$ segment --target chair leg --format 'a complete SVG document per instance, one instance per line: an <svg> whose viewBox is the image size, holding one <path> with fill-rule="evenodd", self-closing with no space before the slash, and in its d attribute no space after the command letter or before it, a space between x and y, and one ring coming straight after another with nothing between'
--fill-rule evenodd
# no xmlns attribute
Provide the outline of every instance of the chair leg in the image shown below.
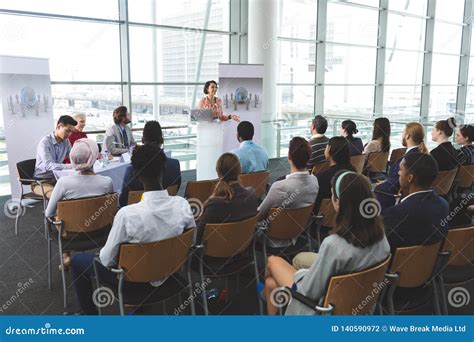
<svg viewBox="0 0 474 342"><path fill-rule="evenodd" d="M193 290L192 279L191 274L190 267L188 267L187 274L188 278L189 296L189 297L191 300L190 304L191 308L191 313L194 317L195 315L195 305L194 301L195 295L194 297ZM180 304L181 302L181 296L180 298ZM206 289L203 289L203 293L205 290Z"/></svg>
<svg viewBox="0 0 474 342"><path fill-rule="evenodd" d="M123 287L123 274L120 274L118 289L119 304L120 314L122 316L126 315L125 314L124 306L123 291L122 293Z"/></svg>
<svg viewBox="0 0 474 342"><path fill-rule="evenodd" d="M208 311L208 306L206 292L204 288L203 288L201 292L202 294L203 306L205 315L208 316L209 312ZM201 258L200 265L200 286L203 287L204 280L203 271L203 262Z"/></svg>
<svg viewBox="0 0 474 342"><path fill-rule="evenodd" d="M52 262L51 257L51 238L49 235L47 239L48 249L48 285L48 289L51 290L52 286L51 262Z"/></svg>
<svg viewBox="0 0 474 342"><path fill-rule="evenodd" d="M436 277L433 281L434 296L434 300L435 312L436 315L441 315L441 313L439 299L438 285L436 279Z"/></svg>
<svg viewBox="0 0 474 342"><path fill-rule="evenodd" d="M60 234L58 234L59 248L59 252L61 267L62 284L63 288L63 302L64 308L67 308L67 291L66 280L66 276L64 268L63 252L61 238Z"/></svg>
<svg viewBox="0 0 474 342"><path fill-rule="evenodd" d="M254 238L252 251L253 255L254 266L256 285L257 293L259 308L259 315L263 315L263 303L258 292L258 285L260 282L260 275L259 273L257 260L256 251L257 235L255 235Z"/></svg>
<svg viewBox="0 0 474 342"><path fill-rule="evenodd" d="M440 276L439 279L440 293L442 308L442 312L444 315L448 315L449 313L447 303L446 295L444 287L444 281L443 276Z"/></svg>
<svg viewBox="0 0 474 342"><path fill-rule="evenodd" d="M15 235L18 235L18 225L20 216L22 211L23 211L22 201L20 198L19 204L19 208L18 206L17 211L15 219Z"/></svg>

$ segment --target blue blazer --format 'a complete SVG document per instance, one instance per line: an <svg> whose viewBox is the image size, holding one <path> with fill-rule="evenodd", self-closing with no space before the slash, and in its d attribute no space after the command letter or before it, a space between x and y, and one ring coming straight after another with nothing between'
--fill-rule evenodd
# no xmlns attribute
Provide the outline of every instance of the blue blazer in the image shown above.
<svg viewBox="0 0 474 342"><path fill-rule="evenodd" d="M448 231L449 221L447 218L449 214L449 206L446 200L441 197L432 191L415 194L407 198L399 204L386 209L382 210L382 214L386 235L392 250L398 247L421 245L430 245L438 242L444 239Z"/></svg>
<svg viewBox="0 0 474 342"><path fill-rule="evenodd" d="M122 187L119 199L119 203L120 207L126 206L128 201L128 195L129 191L136 191L143 190L143 186L141 182L135 176L134 171L132 165L129 165L126 170L124 176ZM167 158L165 165L165 170L163 175L162 184L164 189L170 186L174 185L178 185L178 190L181 184L181 180L180 165L178 159Z"/></svg>
<svg viewBox="0 0 474 342"><path fill-rule="evenodd" d="M389 174L385 182L375 187L374 191L377 199L380 203L383 208L387 208L395 204L395 199L393 196L381 194L380 192L391 194L397 194L400 190L399 176L398 173L400 169L400 163L404 157L402 157L398 160L390 167ZM406 153L405 155L411 153L420 152L417 146Z"/></svg>

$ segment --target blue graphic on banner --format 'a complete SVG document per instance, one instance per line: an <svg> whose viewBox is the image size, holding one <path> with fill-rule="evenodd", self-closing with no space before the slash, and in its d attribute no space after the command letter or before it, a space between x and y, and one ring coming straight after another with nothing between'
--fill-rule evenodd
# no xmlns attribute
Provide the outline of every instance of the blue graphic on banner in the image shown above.
<svg viewBox="0 0 474 342"><path fill-rule="evenodd" d="M467 341L472 342L474 337L473 330L474 317L470 316L337 316L302 317L236 316L195 317L151 316L105 316L101 317L73 316L0 316L0 341L68 341L180 341L205 342L220 341L269 341L273 342L284 341L375 341L379 342L398 341Z"/></svg>

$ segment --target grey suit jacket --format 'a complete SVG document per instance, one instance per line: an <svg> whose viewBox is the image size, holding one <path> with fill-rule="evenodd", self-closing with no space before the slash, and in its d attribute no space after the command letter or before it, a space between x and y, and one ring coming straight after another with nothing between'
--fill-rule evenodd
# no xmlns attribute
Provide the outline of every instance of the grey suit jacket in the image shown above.
<svg viewBox="0 0 474 342"><path fill-rule="evenodd" d="M114 156L119 156L129 151L128 149L123 146L124 142L120 131L117 125L115 124L108 128L106 132L105 143L108 152ZM129 146L136 144L133 138L133 136L129 125L125 126L126 133L128 138Z"/></svg>

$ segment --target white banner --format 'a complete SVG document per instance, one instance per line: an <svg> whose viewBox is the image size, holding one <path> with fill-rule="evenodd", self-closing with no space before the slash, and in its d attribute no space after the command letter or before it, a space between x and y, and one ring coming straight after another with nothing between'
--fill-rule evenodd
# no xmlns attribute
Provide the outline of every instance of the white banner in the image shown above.
<svg viewBox="0 0 474 342"><path fill-rule="evenodd" d="M48 59L10 56L0 56L0 95L1 103L0 114L3 118L6 142L10 180L12 198L19 198L20 192L17 176L16 163L23 160L35 158L37 145L42 138L53 131L54 126L51 89Z"/></svg>

